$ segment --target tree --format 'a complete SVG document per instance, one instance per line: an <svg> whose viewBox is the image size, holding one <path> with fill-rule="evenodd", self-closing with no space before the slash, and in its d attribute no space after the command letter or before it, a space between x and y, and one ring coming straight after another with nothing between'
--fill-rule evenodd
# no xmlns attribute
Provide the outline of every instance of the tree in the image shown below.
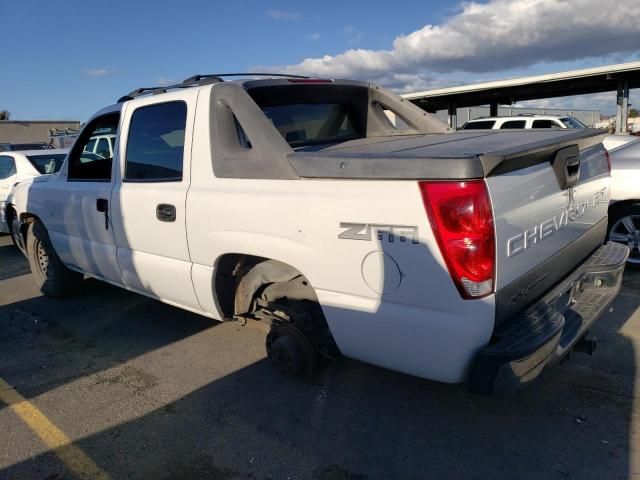
<svg viewBox="0 0 640 480"><path fill-rule="evenodd" d="M629 118L635 118L639 116L639 112L637 109L633 108L629 110Z"/></svg>
<svg viewBox="0 0 640 480"><path fill-rule="evenodd" d="M0 120L9 120L10 116L11 115L9 111L5 110L1 110L3 111L0 111Z"/></svg>

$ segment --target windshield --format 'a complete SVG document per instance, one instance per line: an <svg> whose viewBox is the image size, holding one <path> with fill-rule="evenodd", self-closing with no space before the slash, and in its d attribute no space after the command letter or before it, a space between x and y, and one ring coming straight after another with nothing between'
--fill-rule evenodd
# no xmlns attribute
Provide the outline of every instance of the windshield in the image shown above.
<svg viewBox="0 0 640 480"><path fill-rule="evenodd" d="M31 163L36 169L40 174L50 174L57 173L60 169L64 161L66 154L43 154L41 155L28 155L27 157Z"/></svg>
<svg viewBox="0 0 640 480"><path fill-rule="evenodd" d="M568 128L587 128L587 127L574 117L562 117L564 118L560 118L560 121Z"/></svg>

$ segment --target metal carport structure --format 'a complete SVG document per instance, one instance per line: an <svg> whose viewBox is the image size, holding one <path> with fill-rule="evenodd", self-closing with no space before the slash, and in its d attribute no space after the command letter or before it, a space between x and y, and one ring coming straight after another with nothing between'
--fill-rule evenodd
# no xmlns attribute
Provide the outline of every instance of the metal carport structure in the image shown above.
<svg viewBox="0 0 640 480"><path fill-rule="evenodd" d="M519 101L588 94L612 91L617 91L616 133L622 133L627 124L629 101L629 89L640 88L640 62L629 62L627 63L548 74L445 88L405 94L401 95L427 111L433 112L444 109L448 110L450 125L456 125L456 108L484 105L490 105L490 116L497 116L498 105L510 105Z"/></svg>

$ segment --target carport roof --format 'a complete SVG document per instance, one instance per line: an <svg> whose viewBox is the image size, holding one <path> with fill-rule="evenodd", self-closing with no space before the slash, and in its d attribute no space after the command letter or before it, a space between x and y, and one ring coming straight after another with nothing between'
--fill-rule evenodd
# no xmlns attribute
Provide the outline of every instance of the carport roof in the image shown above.
<svg viewBox="0 0 640 480"><path fill-rule="evenodd" d="M428 110L447 109L452 103L457 107L465 107L494 104L510 104L519 101L595 93L616 90L620 81L628 81L630 88L640 88L640 83L640 61L563 72L467 85L410 93L401 96Z"/></svg>

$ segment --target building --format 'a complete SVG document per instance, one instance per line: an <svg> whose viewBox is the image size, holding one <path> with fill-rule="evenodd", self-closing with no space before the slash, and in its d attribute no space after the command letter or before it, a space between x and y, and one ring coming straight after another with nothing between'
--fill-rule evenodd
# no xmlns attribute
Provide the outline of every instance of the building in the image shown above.
<svg viewBox="0 0 640 480"><path fill-rule="evenodd" d="M0 120L0 143L24 143L49 142L51 134L51 130L65 131L69 129L77 131L80 127L80 122L63 120L58 121L52 120Z"/></svg>

